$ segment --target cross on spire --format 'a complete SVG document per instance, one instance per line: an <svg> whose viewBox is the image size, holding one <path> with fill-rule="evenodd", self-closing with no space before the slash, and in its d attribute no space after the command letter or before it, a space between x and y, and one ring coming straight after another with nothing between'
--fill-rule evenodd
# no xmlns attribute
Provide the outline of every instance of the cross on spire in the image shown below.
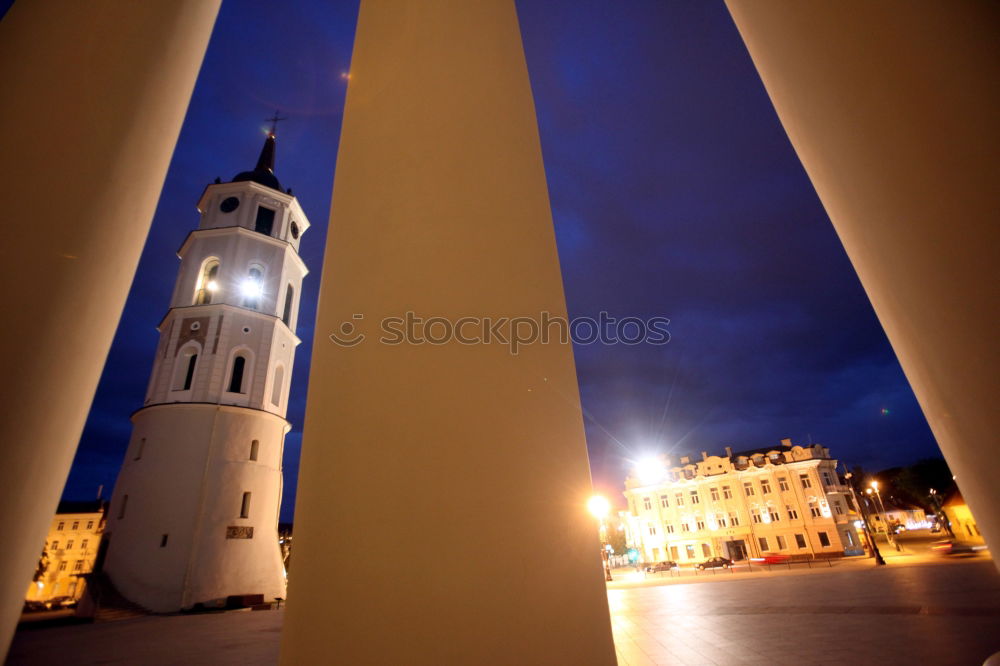
<svg viewBox="0 0 1000 666"><path fill-rule="evenodd" d="M278 110L276 110L273 117L264 120L271 123L271 128L269 133L272 137L275 136L277 123L288 118L279 116Z"/></svg>

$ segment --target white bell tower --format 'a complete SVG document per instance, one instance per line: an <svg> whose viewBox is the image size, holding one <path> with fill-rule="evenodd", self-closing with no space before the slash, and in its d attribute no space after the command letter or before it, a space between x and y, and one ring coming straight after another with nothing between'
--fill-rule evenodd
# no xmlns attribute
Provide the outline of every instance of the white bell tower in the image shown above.
<svg viewBox="0 0 1000 666"><path fill-rule="evenodd" d="M254 169L237 175L232 182L208 185L197 205L202 219L178 249L181 265L169 310L159 325L160 339L144 404L132 417L133 433L114 492L108 520L109 543L104 569L122 595L156 613L223 604L230 595L263 594L265 601L285 597L285 576L276 531L282 490L282 457L284 438L291 426L285 419L295 348L300 342L295 333L301 285L307 270L298 253L300 238L310 224L290 189L284 191L274 173L275 139L273 126Z"/></svg>

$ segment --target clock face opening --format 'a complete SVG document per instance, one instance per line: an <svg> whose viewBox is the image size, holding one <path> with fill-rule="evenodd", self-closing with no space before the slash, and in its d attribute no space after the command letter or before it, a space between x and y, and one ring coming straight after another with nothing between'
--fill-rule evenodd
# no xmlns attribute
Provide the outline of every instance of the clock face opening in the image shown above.
<svg viewBox="0 0 1000 666"><path fill-rule="evenodd" d="M297 224L293 221L290 226L290 232L293 239L298 239L299 235L299 229Z"/></svg>
<svg viewBox="0 0 1000 666"><path fill-rule="evenodd" d="M228 197L221 202L220 206L220 210L225 213L228 213L233 211L239 206L240 202L237 197Z"/></svg>

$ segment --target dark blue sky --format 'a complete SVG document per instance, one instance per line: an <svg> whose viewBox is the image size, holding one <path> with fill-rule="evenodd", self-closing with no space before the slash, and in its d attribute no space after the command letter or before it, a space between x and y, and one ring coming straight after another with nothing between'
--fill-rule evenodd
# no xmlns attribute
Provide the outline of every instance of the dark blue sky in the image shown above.
<svg viewBox="0 0 1000 666"><path fill-rule="evenodd" d="M672 341L664 346L577 346L576 356L595 483L613 495L620 492L629 460L649 452L681 452L762 446L784 438L825 443L840 460L876 469L939 454L936 444L834 231L784 133L723 2L581 2L577 0L538 0L517 3L537 111L570 315L669 316ZM223 4L135 280L66 489L66 498L89 498L102 483L109 495L128 440L131 412L141 406L157 340L155 326L165 313L179 265L174 252L199 219L194 206L205 184L252 167L263 138L264 119L277 108L291 118L280 126L276 174L294 190L313 225L302 241L302 256L312 271L303 290L300 337L288 416L294 427L286 439L284 520L292 515L317 294L341 116L357 10L356 2L298 1L280 4L242 0Z"/></svg>

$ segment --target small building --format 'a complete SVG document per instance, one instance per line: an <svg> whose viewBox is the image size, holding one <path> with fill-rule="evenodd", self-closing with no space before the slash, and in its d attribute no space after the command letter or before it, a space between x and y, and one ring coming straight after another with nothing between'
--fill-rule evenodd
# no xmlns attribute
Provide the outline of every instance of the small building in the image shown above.
<svg viewBox="0 0 1000 666"><path fill-rule="evenodd" d="M858 518L849 490L836 473L837 461L831 458L828 449L820 445L794 446L788 438L779 445L734 453L728 446L724 456L711 456L702 451L701 461L682 456L675 462L665 455L644 463L627 478L624 494L628 502L628 530L631 546L638 548L644 561L672 560L680 564L693 564L718 555L739 561L778 553L794 558L832 557L860 548L861 542L853 522Z"/></svg>
<svg viewBox="0 0 1000 666"><path fill-rule="evenodd" d="M961 494L957 489L943 504L942 508L951 525L955 538L963 541L975 543L985 543L978 527L976 520Z"/></svg>
<svg viewBox="0 0 1000 666"><path fill-rule="evenodd" d="M51 524L33 581L28 586L25 600L47 603L57 598L66 597L76 600L82 596L86 583L83 575L92 572L96 560L104 527L105 505L102 501L83 502L60 502Z"/></svg>

